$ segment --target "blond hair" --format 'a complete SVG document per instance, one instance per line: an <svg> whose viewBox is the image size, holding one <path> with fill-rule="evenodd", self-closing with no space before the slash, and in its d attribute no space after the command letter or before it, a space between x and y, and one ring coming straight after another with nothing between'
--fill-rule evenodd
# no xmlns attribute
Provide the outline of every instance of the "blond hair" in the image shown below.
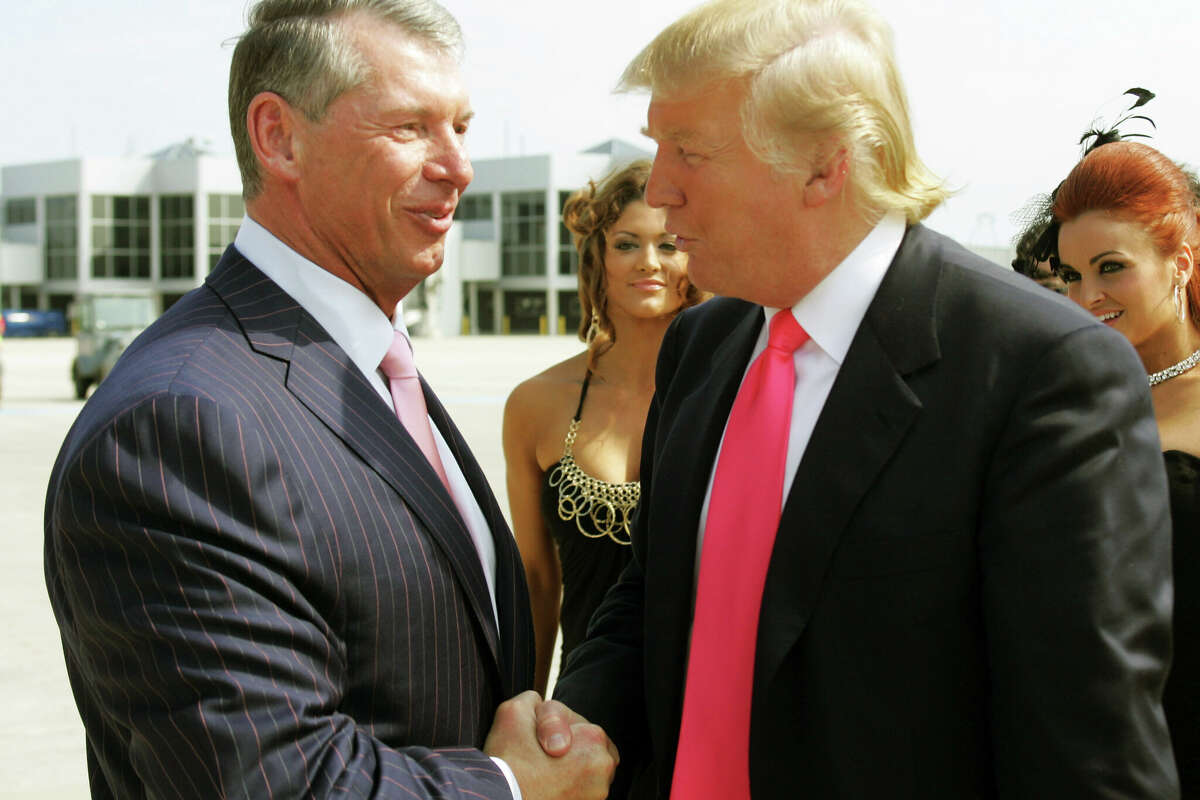
<svg viewBox="0 0 1200 800"><path fill-rule="evenodd" d="M925 166L916 152L905 93L896 67L890 29L876 13L855 0L715 0L693 10L660 33L627 67L618 86L623 90L649 89L657 97L672 98L721 82L745 82L746 98L740 111L744 139L757 157L783 175L808 169L802 155L815 136L835 136L850 154L850 194L869 212L901 210L912 224L924 218L950 194L944 183Z"/></svg>
<svg viewBox="0 0 1200 800"><path fill-rule="evenodd" d="M458 56L462 48L461 31L455 19L434 0L261 0L248 12L248 27L236 44L231 64L228 99L230 124L245 197L250 200L261 191L262 175L247 132L247 111L253 98L263 92L274 92L314 122L322 120L331 103L344 93L364 84L371 76L368 66L341 24L348 15L360 12L376 17L381 24L393 24L431 48Z"/></svg>

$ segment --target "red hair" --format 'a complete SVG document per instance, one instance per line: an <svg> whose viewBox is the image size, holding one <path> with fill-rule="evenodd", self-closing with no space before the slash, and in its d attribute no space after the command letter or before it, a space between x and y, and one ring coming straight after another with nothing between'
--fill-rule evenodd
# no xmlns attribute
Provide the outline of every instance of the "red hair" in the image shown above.
<svg viewBox="0 0 1200 800"><path fill-rule="evenodd" d="M1060 224L1072 220L1089 211L1106 211L1143 226L1164 257L1174 254L1185 242L1193 252L1194 266L1187 289L1192 322L1200 325L1200 265L1194 262L1200 255L1200 202L1187 176L1179 166L1154 148L1136 142L1120 141L1097 147L1080 161L1057 190L1053 206L1054 217Z"/></svg>

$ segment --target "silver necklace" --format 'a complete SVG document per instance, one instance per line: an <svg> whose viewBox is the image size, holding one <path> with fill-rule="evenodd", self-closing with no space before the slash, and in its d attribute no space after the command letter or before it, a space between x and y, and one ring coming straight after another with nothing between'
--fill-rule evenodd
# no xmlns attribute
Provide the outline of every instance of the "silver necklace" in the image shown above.
<svg viewBox="0 0 1200 800"><path fill-rule="evenodd" d="M1198 350L1179 362L1160 371L1148 375L1148 382L1151 387L1177 376L1195 367L1200 361L1200 350Z"/></svg>

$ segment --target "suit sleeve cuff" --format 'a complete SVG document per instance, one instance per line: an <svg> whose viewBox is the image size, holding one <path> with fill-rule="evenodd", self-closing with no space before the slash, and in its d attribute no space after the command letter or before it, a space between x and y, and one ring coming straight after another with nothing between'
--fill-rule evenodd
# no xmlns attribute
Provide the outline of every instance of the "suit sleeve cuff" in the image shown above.
<svg viewBox="0 0 1200 800"><path fill-rule="evenodd" d="M491 759L501 771L508 783L512 796L513 800L524 800L520 788L512 771L508 764L503 760L497 757L492 756Z"/></svg>

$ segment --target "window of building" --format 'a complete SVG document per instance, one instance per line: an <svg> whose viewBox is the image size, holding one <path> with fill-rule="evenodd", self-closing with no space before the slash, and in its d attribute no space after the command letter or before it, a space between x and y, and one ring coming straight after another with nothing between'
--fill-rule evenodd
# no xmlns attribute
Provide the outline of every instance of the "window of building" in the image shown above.
<svg viewBox="0 0 1200 800"><path fill-rule="evenodd" d="M542 192L505 193L501 197L502 224L501 231L501 274L505 276L534 275L545 275L546 238L545 227L545 196Z"/></svg>
<svg viewBox="0 0 1200 800"><path fill-rule="evenodd" d="M95 195L91 198L92 249L91 272L93 278L128 278L149 279L151 275L150 240L150 200L149 196Z"/></svg>
<svg viewBox="0 0 1200 800"><path fill-rule="evenodd" d="M581 305L578 291L560 291L558 295L559 315L558 332L567 335L574 335L578 332L582 315Z"/></svg>
<svg viewBox="0 0 1200 800"><path fill-rule="evenodd" d="M164 312L186 295L183 293L163 293L161 296L161 301L162 309Z"/></svg>
<svg viewBox="0 0 1200 800"><path fill-rule="evenodd" d="M455 212L455 219L462 221L489 220L493 219L492 206L492 194L479 194L461 197Z"/></svg>
<svg viewBox="0 0 1200 800"><path fill-rule="evenodd" d="M69 317L72 304L75 302L75 295L70 293L49 293L47 296L47 308L50 310L58 311Z"/></svg>
<svg viewBox="0 0 1200 800"><path fill-rule="evenodd" d="M208 242L209 270L214 268L227 247L235 238L244 214L244 203L241 195L231 194L210 194L208 198L209 213L208 228Z"/></svg>
<svg viewBox="0 0 1200 800"><path fill-rule="evenodd" d="M474 333L483 334L492 334L496 332L496 293L490 288L476 288L477 303L476 328ZM465 315L469 315L469 307L463 311Z"/></svg>
<svg viewBox="0 0 1200 800"><path fill-rule="evenodd" d="M545 292L536 291L506 291L504 295L505 330L511 333L544 333L547 300Z"/></svg>
<svg viewBox="0 0 1200 800"><path fill-rule="evenodd" d="M574 244L573 235L563 222L562 211L565 207L567 200L572 196L573 192L559 191L559 235L558 274L563 275L572 275L578 272L579 259L577 250Z"/></svg>
<svg viewBox="0 0 1200 800"><path fill-rule="evenodd" d="M195 229L194 198L190 195L164 195L159 198L159 212L161 267L160 276L165 279L176 278L192 278L195 274L195 254L194 239Z"/></svg>
<svg viewBox="0 0 1200 800"><path fill-rule="evenodd" d="M77 256L77 198L72 195L47 197L45 201L45 272L47 280L78 279Z"/></svg>
<svg viewBox="0 0 1200 800"><path fill-rule="evenodd" d="M11 198L6 201L5 206L4 224L9 225L31 224L36 222L36 198Z"/></svg>

